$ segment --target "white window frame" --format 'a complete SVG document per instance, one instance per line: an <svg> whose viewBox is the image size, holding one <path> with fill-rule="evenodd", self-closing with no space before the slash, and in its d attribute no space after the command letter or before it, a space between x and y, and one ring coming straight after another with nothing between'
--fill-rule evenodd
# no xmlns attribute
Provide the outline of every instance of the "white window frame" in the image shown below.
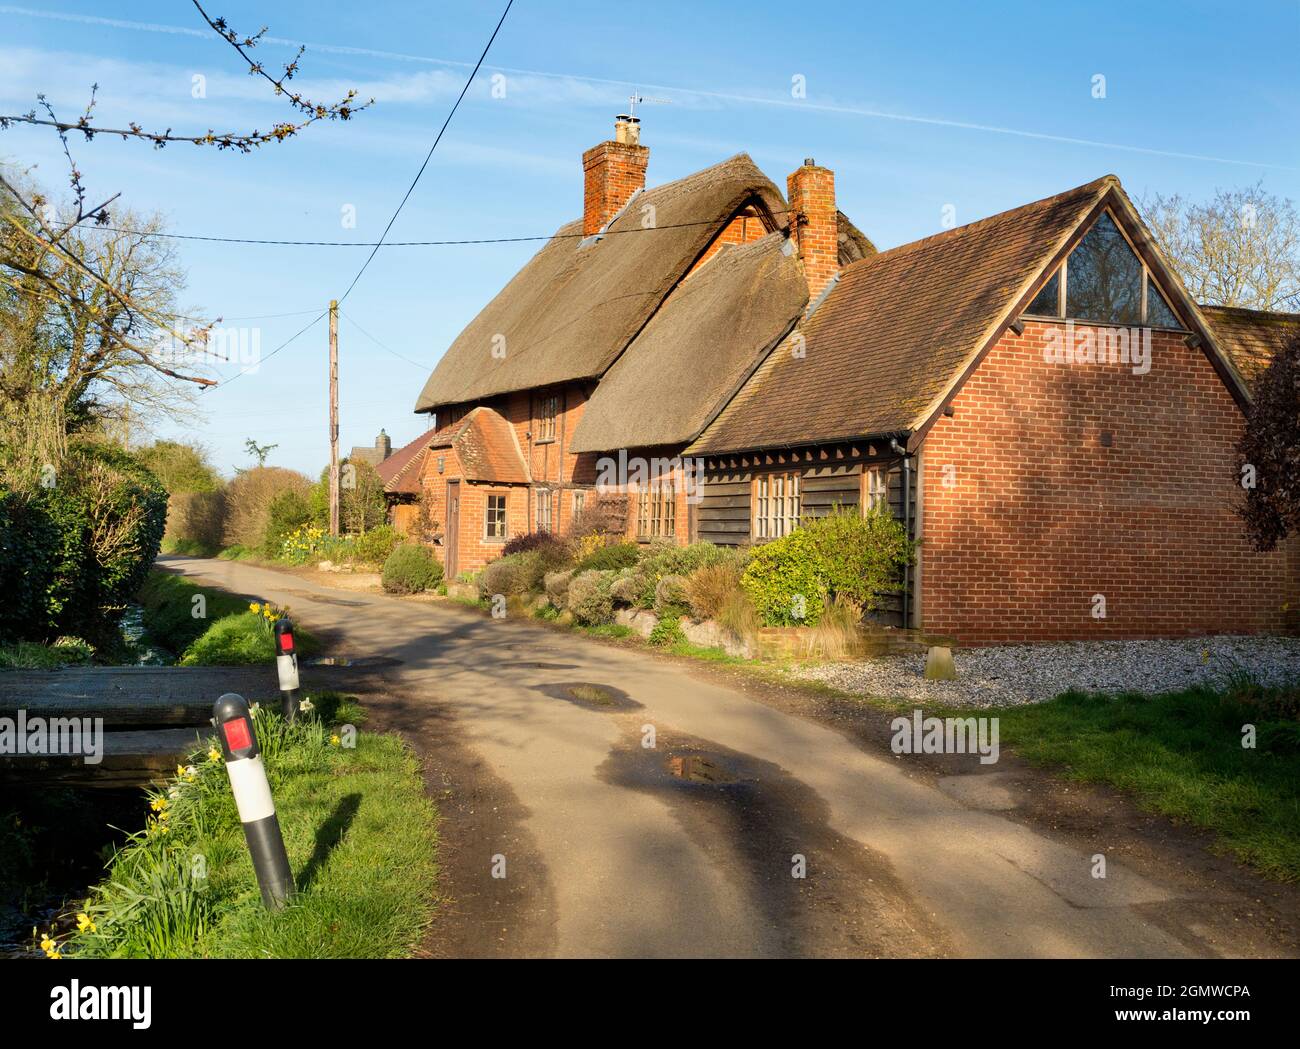
<svg viewBox="0 0 1300 1049"><path fill-rule="evenodd" d="M800 474L798 470L785 472L781 471L761 473L754 478L753 497L754 512L752 525L755 541L766 541L787 535L799 526L802 515L802 486Z"/></svg>

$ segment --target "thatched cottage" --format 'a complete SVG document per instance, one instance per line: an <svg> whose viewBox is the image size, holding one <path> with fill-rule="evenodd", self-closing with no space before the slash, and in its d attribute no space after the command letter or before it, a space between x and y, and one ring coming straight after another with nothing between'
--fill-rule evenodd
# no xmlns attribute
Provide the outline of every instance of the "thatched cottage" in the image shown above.
<svg viewBox="0 0 1300 1049"><path fill-rule="evenodd" d="M974 642L1273 631L1296 626L1300 600L1300 548L1252 552L1234 515L1234 451L1254 377L1300 317L1200 307L1188 296L1115 176L881 253L836 206L834 174L808 160L788 176L783 193L743 154L670 184L645 188L648 152L633 118L619 118L615 137L584 154L584 206L477 316L448 349L416 400L432 428L380 464L399 526L419 529L438 546L450 574L486 564L511 535L543 529L562 532L596 500L613 507L630 538L761 543L832 507L886 503L920 542L920 555L888 618Z"/></svg>

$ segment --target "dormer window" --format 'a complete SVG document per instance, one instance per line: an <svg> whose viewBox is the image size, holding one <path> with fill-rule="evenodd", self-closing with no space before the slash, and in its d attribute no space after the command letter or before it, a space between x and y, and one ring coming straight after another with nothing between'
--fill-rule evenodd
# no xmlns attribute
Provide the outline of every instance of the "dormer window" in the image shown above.
<svg viewBox="0 0 1300 1049"><path fill-rule="evenodd" d="M1058 270L1054 273L1025 311L1027 315L1123 325L1181 329L1182 325L1157 287L1148 269L1136 253L1109 213L1103 212Z"/></svg>

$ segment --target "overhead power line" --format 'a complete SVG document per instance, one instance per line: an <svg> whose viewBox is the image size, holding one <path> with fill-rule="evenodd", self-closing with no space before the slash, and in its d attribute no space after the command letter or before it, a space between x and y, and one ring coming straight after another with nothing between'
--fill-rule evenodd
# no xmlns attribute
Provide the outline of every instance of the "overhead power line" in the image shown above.
<svg viewBox="0 0 1300 1049"><path fill-rule="evenodd" d="M422 176L448 127L479 71L513 4L513 0L508 1L497 24L483 49L481 54L441 127L423 162L376 244L348 287L338 301L340 304L345 301L364 273L379 250Z"/></svg>
<svg viewBox="0 0 1300 1049"><path fill-rule="evenodd" d="M357 242L351 241L323 241L228 237L127 230L104 227L107 231L130 235L192 241L239 244L244 245L333 247L355 248L457 246L547 241L570 239L585 239L588 235L581 233L434 240ZM641 226L618 230L604 229L602 236L623 235L714 224L719 220L714 218L659 225ZM789 213L782 209L771 212L774 216Z"/></svg>

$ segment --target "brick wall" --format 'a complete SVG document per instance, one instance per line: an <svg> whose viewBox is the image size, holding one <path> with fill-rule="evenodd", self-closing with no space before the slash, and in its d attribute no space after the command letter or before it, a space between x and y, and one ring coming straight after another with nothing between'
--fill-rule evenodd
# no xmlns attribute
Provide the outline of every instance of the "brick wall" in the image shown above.
<svg viewBox="0 0 1300 1049"><path fill-rule="evenodd" d="M770 232L754 206L746 206L735 216L710 244L705 251L688 272L688 277L716 255L725 245L741 245L760 239Z"/></svg>
<svg viewBox="0 0 1300 1049"><path fill-rule="evenodd" d="M1190 349L1176 333L1153 332L1150 373L1135 376L1132 365L1046 363L1044 353L1052 323L1027 322L1023 336L1007 331L952 401L953 417L940 417L922 444L923 477L921 614L924 627L971 643L1274 632L1300 625L1300 545L1266 555L1252 551L1230 506L1240 492L1234 482L1233 448L1243 426L1242 414L1201 350ZM1105 618L1094 618L1094 594L1105 597Z"/></svg>

